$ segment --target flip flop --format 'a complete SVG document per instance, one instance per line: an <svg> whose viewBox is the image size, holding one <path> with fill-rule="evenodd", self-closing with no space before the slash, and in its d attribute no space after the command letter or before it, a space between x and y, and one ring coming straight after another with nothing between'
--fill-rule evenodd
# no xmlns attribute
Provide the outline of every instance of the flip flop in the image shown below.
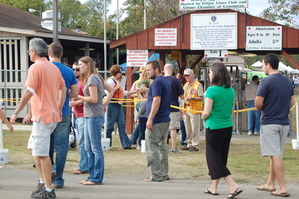
<svg viewBox="0 0 299 199"><path fill-rule="evenodd" d="M88 180L84 182L83 185L103 185L103 183L96 183L92 181Z"/></svg>
<svg viewBox="0 0 299 199"><path fill-rule="evenodd" d="M84 172L78 169L77 170L73 170L73 174L79 175L80 174L86 174L88 172Z"/></svg>
<svg viewBox="0 0 299 199"><path fill-rule="evenodd" d="M277 190L275 189L271 189L266 187L265 185L260 185L262 186L257 186L256 189L260 191L265 191L272 192Z"/></svg>
<svg viewBox="0 0 299 199"><path fill-rule="evenodd" d="M204 193L214 195L219 195L219 193L213 193L208 189L207 188L204 192Z"/></svg>
<svg viewBox="0 0 299 199"><path fill-rule="evenodd" d="M236 190L234 193L230 193L228 194L232 196L228 196L227 198L233 198L243 192L243 190L238 190L240 191Z"/></svg>
<svg viewBox="0 0 299 199"><path fill-rule="evenodd" d="M276 190L277 191L273 191L272 190L271 195L275 196L284 197L288 197L291 195L288 193L280 193Z"/></svg>

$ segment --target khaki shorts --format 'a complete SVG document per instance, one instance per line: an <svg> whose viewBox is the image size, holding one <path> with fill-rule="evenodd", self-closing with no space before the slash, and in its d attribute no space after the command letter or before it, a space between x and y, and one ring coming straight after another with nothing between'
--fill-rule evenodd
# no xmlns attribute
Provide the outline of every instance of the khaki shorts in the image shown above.
<svg viewBox="0 0 299 199"><path fill-rule="evenodd" d="M57 123L51 123L46 125L44 124L42 119L41 118L39 122L33 122L32 132L31 133L28 143L28 149L31 149L32 151L32 156L49 156L50 142L50 136L56 127Z"/></svg>
<svg viewBox="0 0 299 199"><path fill-rule="evenodd" d="M180 129L180 112L171 112L170 115L170 120L171 118L170 123L169 130L178 129Z"/></svg>
<svg viewBox="0 0 299 199"><path fill-rule="evenodd" d="M287 126L271 124L272 125L261 125L260 130L260 144L262 156L282 156L284 151L284 148L287 136L289 130L289 126L287 124Z"/></svg>

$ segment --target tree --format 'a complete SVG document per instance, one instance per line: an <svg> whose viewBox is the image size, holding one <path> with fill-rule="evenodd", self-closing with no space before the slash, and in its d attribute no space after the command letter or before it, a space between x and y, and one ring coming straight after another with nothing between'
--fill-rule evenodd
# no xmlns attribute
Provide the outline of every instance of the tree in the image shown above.
<svg viewBox="0 0 299 199"><path fill-rule="evenodd" d="M154 0L147 0L146 3L147 3L146 7L147 11L146 13L147 17L147 28L151 27L169 20L177 17L183 13L179 9L179 1L169 0L158 1ZM126 15L127 17L121 21L120 26L120 36L126 36L138 32L144 29L144 0L127 0L124 4L125 8L121 11L121 15Z"/></svg>
<svg viewBox="0 0 299 199"><path fill-rule="evenodd" d="M43 0L0 0L0 1L1 4L5 4L10 5L14 7L28 12L32 11L31 13L37 16L40 16L41 14L41 12L43 12L45 8L45 5Z"/></svg>
<svg viewBox="0 0 299 199"><path fill-rule="evenodd" d="M299 14L299 5L298 0L269 0L267 1L271 4L269 8L265 9L261 14L261 17L268 20L278 22L280 21L281 22L288 26L298 27L294 18L296 16Z"/></svg>

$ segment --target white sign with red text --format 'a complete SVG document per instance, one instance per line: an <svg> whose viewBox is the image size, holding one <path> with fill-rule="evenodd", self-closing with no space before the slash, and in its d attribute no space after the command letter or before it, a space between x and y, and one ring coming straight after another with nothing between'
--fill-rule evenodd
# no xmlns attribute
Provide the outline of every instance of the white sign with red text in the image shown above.
<svg viewBox="0 0 299 199"><path fill-rule="evenodd" d="M155 31L155 46L177 46L177 28L156 28Z"/></svg>
<svg viewBox="0 0 299 199"><path fill-rule="evenodd" d="M127 50L127 67L140 67L145 66L148 61L148 50Z"/></svg>

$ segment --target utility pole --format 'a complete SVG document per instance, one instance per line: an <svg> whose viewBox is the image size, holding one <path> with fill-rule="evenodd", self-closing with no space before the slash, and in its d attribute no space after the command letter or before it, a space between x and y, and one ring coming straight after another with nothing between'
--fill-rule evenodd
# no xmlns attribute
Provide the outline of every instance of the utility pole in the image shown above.
<svg viewBox="0 0 299 199"><path fill-rule="evenodd" d="M58 42L58 0L53 0L53 42Z"/></svg>
<svg viewBox="0 0 299 199"><path fill-rule="evenodd" d="M106 0L104 0L104 65L105 75L105 79L107 79L107 72L106 74L107 68L107 42L106 27L106 13L107 15L106 10Z"/></svg>
<svg viewBox="0 0 299 199"><path fill-rule="evenodd" d="M117 15L116 30L116 40L120 39L119 38L119 0L117 0ZM117 65L119 65L119 48L117 48Z"/></svg>

